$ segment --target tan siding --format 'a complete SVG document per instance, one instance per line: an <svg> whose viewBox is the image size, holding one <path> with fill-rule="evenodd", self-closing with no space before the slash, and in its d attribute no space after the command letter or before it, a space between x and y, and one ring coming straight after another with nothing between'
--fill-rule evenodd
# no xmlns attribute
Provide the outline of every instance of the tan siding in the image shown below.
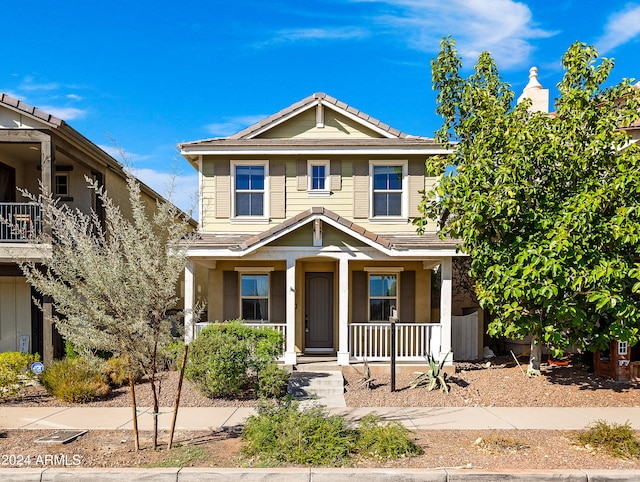
<svg viewBox="0 0 640 482"><path fill-rule="evenodd" d="M203 176L202 183L202 190L201 194L202 198L202 211L200 214L201 229L206 230L208 229L208 225L215 216L215 188L214 165L213 161L203 162L203 167L202 172Z"/></svg>
<svg viewBox="0 0 640 482"><path fill-rule="evenodd" d="M269 171L270 193L270 217L276 219L281 219L285 218L285 205L286 201L285 190L285 163L281 161L272 162L271 161Z"/></svg>
<svg viewBox="0 0 640 482"><path fill-rule="evenodd" d="M223 162L218 162L214 165L215 181L215 214L216 218L223 218L228 219L230 216L230 205L231 201L230 196L230 184L231 180L230 175L230 163L227 161Z"/></svg>
<svg viewBox="0 0 640 482"><path fill-rule="evenodd" d="M342 138L346 137L355 138L379 138L383 136L365 127L359 123L347 117L340 115L329 109L325 108L325 118L324 127L316 128L316 108L311 108L291 120L284 122L280 125L273 128L258 137L261 138Z"/></svg>
<svg viewBox="0 0 640 482"><path fill-rule="evenodd" d="M369 168L368 163L361 162L353 163L353 214L354 218L368 218L369 212Z"/></svg>
<svg viewBox="0 0 640 482"><path fill-rule="evenodd" d="M418 217L420 214L418 207L422 199L422 194L419 192L424 190L425 186L425 179L424 175L425 171L425 166L423 161L414 161L408 163L408 217Z"/></svg>

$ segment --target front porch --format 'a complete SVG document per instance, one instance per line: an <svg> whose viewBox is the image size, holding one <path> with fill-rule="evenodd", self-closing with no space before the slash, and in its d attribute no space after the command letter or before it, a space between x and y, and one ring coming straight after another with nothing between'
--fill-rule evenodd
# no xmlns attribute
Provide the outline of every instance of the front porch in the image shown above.
<svg viewBox="0 0 640 482"><path fill-rule="evenodd" d="M440 362L442 325L438 323L395 323L396 335L396 361L401 362L425 362L428 356L432 356ZM391 360L391 323L349 323L349 364L356 362L387 362ZM284 339L287 340L287 323L259 323L245 322L247 326L259 328L270 328L282 333ZM205 328L215 323L201 322L194 325L194 339ZM285 362L286 340L279 360ZM296 364L300 354L296 353Z"/></svg>

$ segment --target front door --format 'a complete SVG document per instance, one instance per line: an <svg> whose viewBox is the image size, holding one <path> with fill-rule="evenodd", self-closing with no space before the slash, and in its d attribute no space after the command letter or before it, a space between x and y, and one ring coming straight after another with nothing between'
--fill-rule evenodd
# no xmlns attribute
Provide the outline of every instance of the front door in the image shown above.
<svg viewBox="0 0 640 482"><path fill-rule="evenodd" d="M307 272L305 278L305 350L318 352L325 351L329 352L334 350L333 337L333 273L327 272Z"/></svg>

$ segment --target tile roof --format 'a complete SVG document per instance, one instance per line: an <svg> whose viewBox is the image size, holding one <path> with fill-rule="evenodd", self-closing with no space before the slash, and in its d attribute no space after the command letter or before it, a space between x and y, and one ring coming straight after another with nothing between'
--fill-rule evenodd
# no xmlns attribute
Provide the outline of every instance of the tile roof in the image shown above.
<svg viewBox="0 0 640 482"><path fill-rule="evenodd" d="M335 222L344 227L347 234L352 231L354 235L360 235L383 248L390 250L402 251L416 249L456 249L456 240L441 240L437 233L429 233L424 235L412 234L377 234L323 207L312 207L283 222L260 233L200 233L199 237L192 246L196 248L222 248L234 251L246 251L257 244L276 239L287 232L290 228L303 225L312 218L319 215Z"/></svg>
<svg viewBox="0 0 640 482"><path fill-rule="evenodd" d="M0 105L4 105L33 116L45 122L52 124L56 126L60 126L64 124L64 121L35 107L25 103L6 94L0 93Z"/></svg>
<svg viewBox="0 0 640 482"><path fill-rule="evenodd" d="M337 110L341 110L355 116L364 124L368 124L370 128L383 132L387 137L380 139L372 139L378 141L416 140L414 142L428 142L434 144L433 139L419 136L412 136L400 131L361 111L325 93L319 92L307 97L228 137L208 139L191 142L181 143L180 147L220 142L226 145L231 144L235 141L241 141L240 145L246 145L247 141L253 141L263 142L268 141L282 145L283 139L256 139L252 137L298 112L305 110L321 102L326 105ZM321 145L335 144L336 140L316 140ZM287 145L298 140L286 139ZM299 140L305 144L311 140ZM360 140L360 142L372 142L368 140Z"/></svg>

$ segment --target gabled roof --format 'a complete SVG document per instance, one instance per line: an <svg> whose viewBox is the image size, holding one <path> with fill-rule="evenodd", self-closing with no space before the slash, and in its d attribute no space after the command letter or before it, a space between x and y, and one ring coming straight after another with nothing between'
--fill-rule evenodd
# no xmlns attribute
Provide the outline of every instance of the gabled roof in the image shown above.
<svg viewBox="0 0 640 482"><path fill-rule="evenodd" d="M57 127L64 125L64 121L35 107L25 103L6 94L0 92L0 104L21 112L31 115L39 120Z"/></svg>
<svg viewBox="0 0 640 482"><path fill-rule="evenodd" d="M316 106L320 103L331 109L353 117L365 126L370 128L381 134L387 138L406 138L408 135L398 130L339 100L325 93L319 92L312 95L297 102L233 135L228 137L230 139L250 139L267 130L296 115L301 112Z"/></svg>
<svg viewBox="0 0 640 482"><path fill-rule="evenodd" d="M430 233L422 235L412 234L378 234L364 228L346 218L340 216L334 212L323 207L312 207L287 220L260 233L199 233L199 239L191 246L194 250L191 255L197 256L197 251L201 249L227 250L241 256L260 248L311 222L315 219L320 219L340 230L349 236L358 239L368 245L388 254L405 255L410 255L409 250L456 250L456 241L451 239L441 240L437 233Z"/></svg>
<svg viewBox="0 0 640 482"><path fill-rule="evenodd" d="M244 145L264 145L277 144L282 145L284 140L287 144L309 144L324 145L342 143L364 144L395 145L410 142L414 144L426 144L435 145L433 139L420 136L412 136L400 131L337 99L324 93L320 92L307 97L228 137L212 138L179 144L179 149L188 149L192 147L219 145L231 146ZM264 138L263 134L300 114L319 105L331 110L338 114L349 118L367 130L375 133L379 137L372 137L368 139L337 139L331 138L307 139L283 138L274 139Z"/></svg>

